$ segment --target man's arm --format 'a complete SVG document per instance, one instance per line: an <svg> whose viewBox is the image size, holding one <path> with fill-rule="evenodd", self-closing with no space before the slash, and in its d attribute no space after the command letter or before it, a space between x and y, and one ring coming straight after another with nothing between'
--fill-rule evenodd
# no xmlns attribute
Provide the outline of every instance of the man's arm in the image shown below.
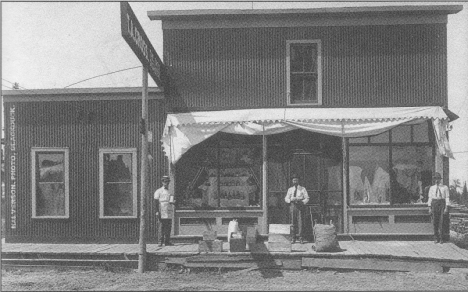
<svg viewBox="0 0 468 292"><path fill-rule="evenodd" d="M304 188L303 189L303 193L304 199L302 200L303 204L307 204L309 200L309 198L307 190Z"/></svg>
<svg viewBox="0 0 468 292"><path fill-rule="evenodd" d="M291 193L289 188L288 190L285 198L285 202L289 204L290 202L291 204Z"/></svg>
<svg viewBox="0 0 468 292"><path fill-rule="evenodd" d="M432 210L431 206L433 194L432 196L432 187L430 187L428 193L428 200L429 214L432 214Z"/></svg>
<svg viewBox="0 0 468 292"><path fill-rule="evenodd" d="M156 216L159 220L160 218L160 213L159 206L160 208L159 199L160 196L157 190L154 194L154 198L156 202L155 206L156 210Z"/></svg>
<svg viewBox="0 0 468 292"><path fill-rule="evenodd" d="M450 195L449 190L447 186L444 186L444 191L446 204L445 206L444 213L448 213L448 209L450 204L450 198L449 200Z"/></svg>

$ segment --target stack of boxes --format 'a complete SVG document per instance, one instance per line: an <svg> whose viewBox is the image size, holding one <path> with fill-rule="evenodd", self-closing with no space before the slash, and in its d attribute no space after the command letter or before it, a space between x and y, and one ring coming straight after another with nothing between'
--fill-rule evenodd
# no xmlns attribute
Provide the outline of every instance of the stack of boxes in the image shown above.
<svg viewBox="0 0 468 292"><path fill-rule="evenodd" d="M218 252L222 252L223 241L217 239L217 231L208 230L203 232L203 240L199 241L199 252L201 253Z"/></svg>
<svg viewBox="0 0 468 292"><path fill-rule="evenodd" d="M274 252L291 252L292 250L291 237L292 239L291 230L291 225L287 224L269 224L268 245L268 250Z"/></svg>

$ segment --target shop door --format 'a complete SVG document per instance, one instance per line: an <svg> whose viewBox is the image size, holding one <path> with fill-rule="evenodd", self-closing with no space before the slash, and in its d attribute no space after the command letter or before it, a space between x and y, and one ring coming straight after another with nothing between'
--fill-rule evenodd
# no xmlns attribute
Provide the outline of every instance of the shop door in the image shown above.
<svg viewBox="0 0 468 292"><path fill-rule="evenodd" d="M306 240L312 240L313 238L312 226L314 221L318 223L323 223L323 214L320 202L321 202L322 184L324 181L321 176L322 172L322 160L320 156L312 153L294 153L290 165L290 173L291 175L295 174L299 176L300 180L299 184L306 188L310 199L304 210L304 232Z"/></svg>
<svg viewBox="0 0 468 292"><path fill-rule="evenodd" d="M289 205L284 201L288 188L292 186L291 177L294 173L300 177L300 185L306 188L310 198L304 220L306 234L312 237L312 226L313 222L329 224L331 220L337 228L337 232L342 232L342 165L341 140L337 138L298 130L275 136L269 138L268 161L268 224L290 224Z"/></svg>
<svg viewBox="0 0 468 292"><path fill-rule="evenodd" d="M269 181L270 186L269 199L269 224L290 224L289 206L284 200L288 188L291 187L292 181L291 177L294 173L300 177L300 184L306 188L310 197L309 204L318 204L320 199L319 194L320 194L321 184L320 176L321 170L321 160L319 156L308 153L294 153L288 162L280 165L270 165L270 177ZM306 227L310 229L310 216L307 217ZM283 175L275 177L271 177L273 173L282 173ZM279 168L272 171L271 167Z"/></svg>

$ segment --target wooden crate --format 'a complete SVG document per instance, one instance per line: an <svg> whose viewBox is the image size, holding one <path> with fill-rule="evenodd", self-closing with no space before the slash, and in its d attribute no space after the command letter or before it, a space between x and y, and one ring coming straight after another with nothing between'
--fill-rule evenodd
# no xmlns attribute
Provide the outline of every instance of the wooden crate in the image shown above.
<svg viewBox="0 0 468 292"><path fill-rule="evenodd" d="M219 240L201 240L203 241L199 241L199 252L201 253L218 252L222 252L223 241Z"/></svg>
<svg viewBox="0 0 468 292"><path fill-rule="evenodd" d="M268 237L268 250L270 251L283 252L291 252L292 248L292 245L290 241L290 235L282 234L269 234Z"/></svg>
<svg viewBox="0 0 468 292"><path fill-rule="evenodd" d="M291 235L291 225L289 224L270 224L269 227L269 234L280 234Z"/></svg>
<svg viewBox="0 0 468 292"><path fill-rule="evenodd" d="M244 238L232 238L231 237L229 247L230 245L230 252L244 252L246 249L246 239Z"/></svg>

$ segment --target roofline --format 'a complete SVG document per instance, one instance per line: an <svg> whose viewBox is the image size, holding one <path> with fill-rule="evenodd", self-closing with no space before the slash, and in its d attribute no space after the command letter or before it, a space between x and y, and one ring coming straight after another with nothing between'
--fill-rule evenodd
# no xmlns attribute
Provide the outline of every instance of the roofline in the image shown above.
<svg viewBox="0 0 468 292"><path fill-rule="evenodd" d="M84 94L110 94L115 93L119 94L130 93L142 93L142 87L103 87L101 88L66 88L44 89L36 89L14 90L2 90L2 96L15 96L38 95L57 95ZM164 89L157 87L148 87L148 93L164 93Z"/></svg>
<svg viewBox="0 0 468 292"><path fill-rule="evenodd" d="M231 9L212 9L190 10L166 10L148 11L147 14L150 20L174 20L178 19L182 20L195 19L236 18L242 17L261 16L281 17L286 16L311 15L356 14L401 14L405 13L416 14L455 14L459 12L463 9L463 5L427 5L409 6L386 6L364 7L317 8L299 9L253 9L249 10Z"/></svg>
<svg viewBox="0 0 468 292"><path fill-rule="evenodd" d="M104 87L102 88L77 88L55 89L42 89L20 90L2 90L2 94L4 102L36 102L59 101L88 101L111 100L137 100L141 99L142 93L142 87L131 87L109 88ZM152 99L162 100L165 98L163 88L152 87L148 89L148 99L154 100Z"/></svg>

